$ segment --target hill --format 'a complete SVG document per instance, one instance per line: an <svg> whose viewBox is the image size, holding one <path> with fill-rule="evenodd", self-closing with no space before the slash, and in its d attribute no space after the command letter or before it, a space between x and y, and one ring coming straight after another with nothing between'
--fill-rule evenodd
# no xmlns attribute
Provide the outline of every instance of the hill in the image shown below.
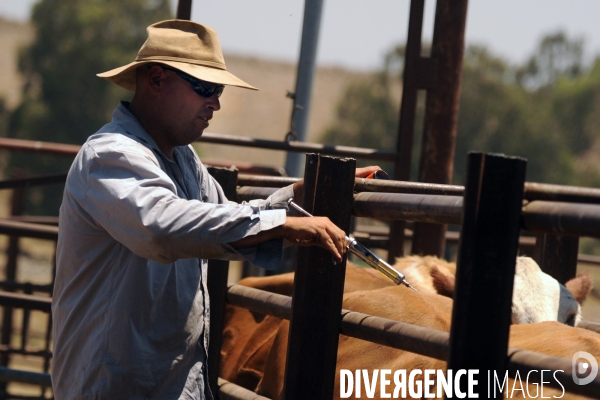
<svg viewBox="0 0 600 400"><path fill-rule="evenodd" d="M0 98L4 99L8 108L13 109L19 104L21 96L21 89L23 82L18 74L17 57L19 48L28 44L34 39L34 31L31 25L7 20L0 17Z"/></svg>
<svg viewBox="0 0 600 400"><path fill-rule="evenodd" d="M215 114L208 132L242 135L275 140L283 140L289 129L292 106L292 100L286 97L287 92L295 90L296 64L225 54L228 70L260 89L258 92L234 88L227 88L221 98L222 109ZM9 110L19 104L23 82L18 73L17 62L17 53L19 48L31 42L34 37L34 29L29 24L10 21L0 18L0 96L6 100ZM365 77L365 73L352 72L338 68L318 68L314 87L308 141L318 141L317 137L334 118L336 103L348 82ZM276 167L282 167L285 161L284 152L226 146L201 144L197 147L203 157L238 160Z"/></svg>

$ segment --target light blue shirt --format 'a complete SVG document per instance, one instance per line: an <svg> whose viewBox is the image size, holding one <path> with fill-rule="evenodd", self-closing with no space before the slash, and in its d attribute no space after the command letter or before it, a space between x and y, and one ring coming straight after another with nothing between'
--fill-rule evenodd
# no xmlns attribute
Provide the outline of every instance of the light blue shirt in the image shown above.
<svg viewBox="0 0 600 400"><path fill-rule="evenodd" d="M287 199L294 196L292 187L283 188L268 199L239 204L228 202L221 188L208 173L190 146L176 147L173 162L165 156L127 108L127 103L122 103L114 111L112 121L88 139L76 157L69 172L60 211L56 278L52 303L54 356L52 366L53 387L55 399L201 399L212 397L207 387L206 356L209 317L208 294L206 286L207 258L244 259L268 269L276 268L281 260L282 239L272 240L249 248L235 249L227 244L283 224Z"/></svg>

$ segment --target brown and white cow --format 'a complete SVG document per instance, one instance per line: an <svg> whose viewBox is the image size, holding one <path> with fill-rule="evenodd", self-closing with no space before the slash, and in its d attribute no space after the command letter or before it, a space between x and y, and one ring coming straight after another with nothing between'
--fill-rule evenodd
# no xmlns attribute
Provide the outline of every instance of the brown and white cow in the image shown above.
<svg viewBox="0 0 600 400"><path fill-rule="evenodd" d="M237 307L227 306L226 323L222 350L221 377L270 398L279 399L282 395L282 390L289 323L274 317L257 314ZM439 330L449 331L452 300L436 294L418 293L391 284L372 270L348 266L343 308ZM339 370L344 369L354 371L358 369L370 371L375 369L406 370L408 374L413 369L445 369L445 363L434 359L348 337L341 335L339 345L334 399L340 398L340 383ZM592 332L555 323L547 322L538 324L516 325L511 326L511 346L569 359L578 351L585 351L600 359L600 336ZM293 273L267 278L250 278L239 282L241 284L290 296L293 284ZM560 396L562 391L545 388L544 396ZM517 399L523 392L518 385L512 397ZM566 395L562 398L577 399L582 397ZM507 387L512 390L514 381L510 380Z"/></svg>
<svg viewBox="0 0 600 400"><path fill-rule="evenodd" d="M517 257L513 290L512 321L516 324L522 324L546 321L556 321L572 326L577 326L581 320L581 305L592 289L592 279L590 274L586 272L579 275L563 285L547 274L543 272L537 263L529 257ZM398 259L394 267L403 272L409 282L420 291L430 293L437 293L453 298L456 270L456 264L430 256L423 257L411 256Z"/></svg>

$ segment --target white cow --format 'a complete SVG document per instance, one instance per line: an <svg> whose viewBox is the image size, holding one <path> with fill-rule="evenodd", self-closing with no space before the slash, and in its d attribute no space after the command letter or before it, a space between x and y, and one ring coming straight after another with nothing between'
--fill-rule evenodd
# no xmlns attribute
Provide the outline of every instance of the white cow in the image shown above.
<svg viewBox="0 0 600 400"><path fill-rule="evenodd" d="M535 261L528 257L517 257L513 292L512 317L513 324L522 324L546 321L557 321L572 326L577 326L581 319L581 304L590 292L592 288L592 279L589 273L583 273L563 285L547 274L543 272ZM437 293L453 298L456 269L456 264L430 256L411 256L397 259L395 267L406 275L406 279L420 291L431 293Z"/></svg>

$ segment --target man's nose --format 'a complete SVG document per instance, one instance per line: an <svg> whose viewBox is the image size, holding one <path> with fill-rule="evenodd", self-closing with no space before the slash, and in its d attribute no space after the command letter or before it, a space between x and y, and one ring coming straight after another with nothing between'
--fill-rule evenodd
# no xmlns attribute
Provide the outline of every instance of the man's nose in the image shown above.
<svg viewBox="0 0 600 400"><path fill-rule="evenodd" d="M210 108L215 111L217 111L221 109L219 97L218 98L217 94L214 94L214 95L210 97L208 102L207 105Z"/></svg>

